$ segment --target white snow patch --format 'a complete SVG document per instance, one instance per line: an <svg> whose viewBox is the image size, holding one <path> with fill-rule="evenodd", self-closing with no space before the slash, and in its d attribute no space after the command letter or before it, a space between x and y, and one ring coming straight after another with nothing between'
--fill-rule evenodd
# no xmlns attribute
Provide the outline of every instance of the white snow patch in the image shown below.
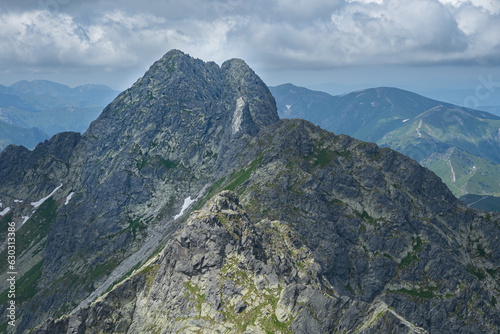
<svg viewBox="0 0 500 334"><path fill-rule="evenodd" d="M208 189L209 185L210 184L206 184L199 193L195 199L191 199L191 196L190 196L185 199L182 207L180 213L175 216L174 215L174 220L180 217L184 214L185 210L189 208L189 206L199 199L205 192Z"/></svg>
<svg viewBox="0 0 500 334"><path fill-rule="evenodd" d="M17 203L21 203L24 201L22 200L15 199L14 202Z"/></svg>
<svg viewBox="0 0 500 334"><path fill-rule="evenodd" d="M406 119L402 121L404 123L410 120L411 119Z"/></svg>
<svg viewBox="0 0 500 334"><path fill-rule="evenodd" d="M191 204L195 202L195 199L191 199L191 196L190 196L185 199L182 207L180 213L175 216L174 215L174 219L177 219L182 216L184 212Z"/></svg>
<svg viewBox="0 0 500 334"><path fill-rule="evenodd" d="M66 205L67 205L71 199L74 194L74 192L72 192L66 197L65 204Z"/></svg>
<svg viewBox="0 0 500 334"><path fill-rule="evenodd" d="M245 101L241 97L237 99L235 113L234 111L232 122L232 133L234 134L240 131L241 129L241 124L243 120L243 110L245 106Z"/></svg>
<svg viewBox="0 0 500 334"><path fill-rule="evenodd" d="M41 205L42 205L44 201L51 197L58 189L62 187L63 184L61 182L60 186L56 187L49 195L36 202L32 202L31 205L36 208L37 208Z"/></svg>
<svg viewBox="0 0 500 334"><path fill-rule="evenodd" d="M10 211L10 207L5 208L3 211L0 212L0 216L4 216L5 215Z"/></svg>

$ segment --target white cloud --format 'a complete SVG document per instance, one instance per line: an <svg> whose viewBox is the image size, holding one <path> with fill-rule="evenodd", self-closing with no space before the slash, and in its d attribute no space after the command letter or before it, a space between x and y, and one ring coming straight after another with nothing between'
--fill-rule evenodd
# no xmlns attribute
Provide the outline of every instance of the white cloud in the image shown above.
<svg viewBox="0 0 500 334"><path fill-rule="evenodd" d="M472 6L480 9L491 14L496 15L500 14L500 2L497 0L439 0L441 3L459 8L465 6Z"/></svg>
<svg viewBox="0 0 500 334"><path fill-rule="evenodd" d="M321 0L303 0L292 2L283 0L265 1L222 0L210 2L195 0L181 2L173 0L139 2L126 0L120 2L120 10L116 10L115 1L95 0L84 4L70 0L55 10L32 8L0 11L0 67L7 68L30 66L41 68L45 66L88 67L114 69L129 67L146 67L171 48L177 48L203 59L220 62L231 57L241 57L262 68L292 68L314 69L350 65L415 64L500 62L497 55L500 44L500 0L337 0L326 3Z"/></svg>
<svg viewBox="0 0 500 334"><path fill-rule="evenodd" d="M137 65L145 58L151 62L157 58L149 59L152 53L157 57L174 47L192 51L201 50L204 55L213 55L219 52L227 41L227 34L235 23L231 20L217 20L212 22L194 21L179 22L175 25L168 24L164 19L148 14L128 15L120 11L107 12L90 23L83 24L67 14L37 10L30 12L15 14L0 14L0 44L5 51L0 54L0 61L6 64L32 64L43 65L56 64L76 66L110 66L119 67Z"/></svg>

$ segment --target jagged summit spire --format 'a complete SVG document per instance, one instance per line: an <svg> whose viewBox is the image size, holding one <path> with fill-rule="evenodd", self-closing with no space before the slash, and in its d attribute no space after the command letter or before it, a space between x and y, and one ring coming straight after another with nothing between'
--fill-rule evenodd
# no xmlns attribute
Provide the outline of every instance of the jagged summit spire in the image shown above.
<svg viewBox="0 0 500 334"><path fill-rule="evenodd" d="M130 88L122 93L105 109L103 113L90 127L87 135L108 138L107 142L115 141L128 132L133 132L140 136L149 136L138 141L150 142L164 126L183 123L187 126L201 116L210 128L225 125L224 133L241 136L245 134L254 135L263 127L270 125L279 120L274 99L266 85L242 59L231 59L219 66L214 62L205 62L177 50L171 50L152 65L144 75ZM157 128L149 133L137 133L136 129ZM121 126L116 126L117 121Z"/></svg>
<svg viewBox="0 0 500 334"><path fill-rule="evenodd" d="M259 127L275 123L279 119L274 98L265 84L249 66L241 59L234 58L224 62L221 67L224 74L224 80L228 83L232 93L236 95L240 105L245 102L248 106L248 111L252 121Z"/></svg>

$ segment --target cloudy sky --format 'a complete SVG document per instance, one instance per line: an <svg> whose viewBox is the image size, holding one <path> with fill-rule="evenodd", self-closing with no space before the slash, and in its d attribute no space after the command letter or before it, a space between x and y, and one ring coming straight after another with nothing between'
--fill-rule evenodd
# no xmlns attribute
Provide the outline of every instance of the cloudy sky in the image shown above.
<svg viewBox="0 0 500 334"><path fill-rule="evenodd" d="M243 58L270 86L288 82L309 87L321 87L339 91L385 85L423 91L427 89L468 88L474 90L481 78L500 83L500 0L265 0L221 0L217 1L197 0L0 0L0 84L9 85L21 79L47 79L74 86L87 83L101 83L120 90L127 88L156 60L173 47L198 58L220 63L229 58Z"/></svg>

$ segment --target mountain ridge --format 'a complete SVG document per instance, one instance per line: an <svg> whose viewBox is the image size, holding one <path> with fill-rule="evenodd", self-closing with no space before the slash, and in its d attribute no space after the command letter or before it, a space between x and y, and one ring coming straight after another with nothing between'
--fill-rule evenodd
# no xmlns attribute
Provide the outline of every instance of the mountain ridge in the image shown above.
<svg viewBox="0 0 500 334"><path fill-rule="evenodd" d="M228 61L221 67L213 63L205 63L177 51L171 51L152 66L145 76L115 99L77 140L74 146L64 143L67 136L57 135L48 142L55 147L72 147L68 162L55 157L36 165L39 171L33 172L31 168L6 168L5 178L18 182L17 186L2 184L0 191L2 203L12 208L17 217L32 215L30 205L20 205L17 199L29 204L49 194L57 187L64 184L53 196L60 203L73 192L69 205L60 206L58 215L50 216L49 229L40 234L43 244L33 246L43 249L43 265L39 283L55 281L66 294L50 301L41 297L37 307L46 309L77 306L71 304L84 298L88 290L93 290L96 278L106 276L122 260L141 248L141 240L155 233L168 233L169 226L176 223L170 218L179 212L184 198L197 196L207 184L215 181L228 170L245 161L245 157L234 159L250 137L265 122L279 121L273 99L267 88L247 65L240 61ZM26 328L34 319L26 313L21 319L19 328ZM0 153L0 160L10 163L3 155L10 156L15 148L7 148L6 153ZM42 146L24 156L29 160L40 153ZM239 113L235 118L239 98L244 98ZM90 230L81 220L93 225ZM258 106L259 114L254 113Z"/></svg>
<svg viewBox="0 0 500 334"><path fill-rule="evenodd" d="M322 130L318 136L316 127L305 121L294 120L278 122L253 139L245 155L256 156L250 152L266 152L260 164L254 165L252 161L245 170L256 168L243 180L238 173L223 181L217 189L236 189L250 219L256 221L264 219L281 221L306 244L319 267L319 271L339 295L368 303L382 301L415 326L445 333L458 332L491 331L498 326L498 311L477 305L467 310L462 301L471 299L474 293L487 294L498 283L485 272L497 267L498 245L494 241L499 232L495 224L499 216L481 216L460 204L435 175L408 158L388 149L380 149L375 144L364 143L346 136L337 136ZM199 286L191 302L200 304L202 295L208 296L210 292L193 277L184 282L183 286ZM113 315L122 309L110 309L100 300L90 306L90 312ZM322 153L313 147L322 142L330 146L331 152L339 153L326 165ZM203 272L204 256L192 256L192 264L180 267ZM121 302L120 295L134 296L133 287L127 285L116 290L113 305ZM456 310L456 315L449 319L441 312L432 312L437 303L447 310ZM319 317L320 327L305 327L333 330L326 317ZM481 319L470 328L462 322L471 317ZM234 304L235 310L239 310L238 305L246 305L249 312L254 308L244 297L243 304ZM80 322L81 327L92 326L94 316ZM278 165L292 164L290 173L284 173ZM203 248L199 243L184 237L183 242ZM348 165L354 178L350 180L348 174L340 172ZM165 279L163 274L155 274L147 280ZM457 290L458 282L473 289ZM180 251L181 257L177 260L184 264L186 253ZM302 135L299 148L291 145ZM418 311L407 313L408 306L417 307ZM449 257L450 249L463 250ZM299 155L289 153L291 147L300 151ZM392 178L405 181L393 186ZM136 306L137 313L144 312L143 306ZM468 311L482 309L472 316ZM353 185L358 182L363 186L358 189ZM151 272L152 268L148 267L140 271ZM299 198L294 192L304 192ZM303 161L301 156L311 157ZM172 300L171 305L180 305ZM262 147L273 147L269 151ZM296 247L301 248L298 239ZM180 291L177 296L186 295ZM210 251L205 256L211 258ZM476 249L485 251L477 253Z"/></svg>
<svg viewBox="0 0 500 334"><path fill-rule="evenodd" d="M216 325L242 332L261 325L261 329L298 332L318 329L365 332L419 330L462 333L491 331L500 328L500 319L496 301L499 291L500 249L498 245L500 215L473 211L456 199L439 177L413 160L393 150L332 133L303 120L279 120L274 97L264 83L242 60L231 59L220 66L197 59L173 49L152 65L143 77L109 104L84 134L62 132L31 151L12 145L0 154L0 176L11 183L0 182L0 205L10 208L0 221L0 225L14 220L19 226L19 283L19 304L16 332L21 333L43 324L39 329L55 332L61 327L108 331L155 332L149 321L129 321L134 310L174 330L193 324ZM105 297L81 304L109 280L117 283ZM184 224L190 212L201 209L198 224ZM228 274L224 279L227 288L218 291L217 273ZM1 294L0 312L5 316L7 295ZM161 318L167 313L184 314L186 319ZM252 290L261 276L265 292ZM272 305L263 316L258 308L263 302ZM76 316L52 322L74 310ZM162 270L152 256L163 257ZM101 315L109 320L101 325L95 322ZM175 283L169 279L169 272L180 278ZM2 291L6 291L6 280L1 277ZM224 239L235 247L225 249ZM127 267L116 269L132 258ZM152 291L151 298L141 298Z"/></svg>
<svg viewBox="0 0 500 334"><path fill-rule="evenodd" d="M11 129L14 126L26 129L36 128L47 134L43 138L39 136L30 141L15 135L5 129L0 129L0 151L10 144L23 145L32 150L40 142L57 133L65 131L82 132L86 131L91 121L95 119L103 108L119 93L107 87L100 85L85 85L72 88L62 84L44 80L35 80L30 82L26 81L20 81L8 87L3 86L0 90L0 121L10 124ZM20 130L26 134L29 130Z"/></svg>
<svg viewBox="0 0 500 334"><path fill-rule="evenodd" d="M131 332L145 332L151 329L159 329L170 332L192 329L207 331L242 332L252 331L287 332L281 323L288 325L293 332L330 331L335 328L358 327L359 331L369 329L378 331L399 326L407 328L409 333L425 333L423 329L416 327L390 309L381 301L369 306L339 296L318 271L318 266L307 246L298 247L298 236L283 223L278 221L252 222L243 208L239 205L237 196L233 192L223 191L211 199L201 210L193 212L182 229L178 231L159 256L151 260L149 266L142 267L132 276L91 306L80 310L71 316L43 324L35 333L63 332L67 330L117 332L125 329ZM136 304L149 304L146 310L131 309L133 295L125 301L120 295L135 292ZM334 313L341 319L315 321L311 313L319 315L325 312ZM161 315L161 299L177 299L167 314ZM351 313L365 313L362 323L358 326L356 317L345 313L349 309ZM152 295L168 295L150 303L145 300ZM298 253L302 265L296 264L290 253ZM276 259L281 262L278 266L286 268L280 272L273 269ZM300 306L299 299L312 300L309 306ZM250 321L243 314L250 311L255 319ZM118 311L122 319L117 322L112 320ZM154 273L161 273L163 279L154 278ZM254 298L244 298L250 294L244 291L252 291ZM280 239L285 241L283 246L276 247ZM276 298L275 290L282 291L280 296ZM186 284L186 275L192 283ZM105 326L103 317L110 322ZM283 276L283 271L291 274Z"/></svg>
<svg viewBox="0 0 500 334"><path fill-rule="evenodd" d="M478 174L490 174L483 167L489 164L498 164L500 156L500 135L497 131L500 127L500 118L486 112L464 108L426 98L417 94L394 88L376 88L363 90L339 96L324 94L287 84L270 89L277 99L278 109L281 117L302 117L331 131L348 134L360 139L375 142L379 145L393 148L411 157L430 168L442 178L458 197L474 189L481 194L499 194L493 189L481 188L480 184L496 184L495 177L482 177L482 181L469 177L474 170L462 171L454 176L451 168L445 169L435 166L434 160L452 148L460 150L461 154L473 156L474 163L469 167L476 166ZM457 182L452 181L455 177Z"/></svg>

